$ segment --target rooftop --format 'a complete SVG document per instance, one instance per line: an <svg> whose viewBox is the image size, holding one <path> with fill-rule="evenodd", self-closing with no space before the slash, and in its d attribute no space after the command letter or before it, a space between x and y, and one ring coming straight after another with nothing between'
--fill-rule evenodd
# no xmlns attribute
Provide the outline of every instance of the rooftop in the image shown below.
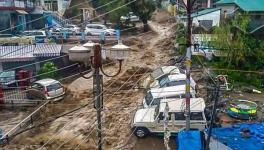
<svg viewBox="0 0 264 150"><path fill-rule="evenodd" d="M247 0L220 0L214 4L219 5L234 4L236 5L242 9L243 11L250 12L260 12L264 11L264 9L263 0L249 0L251 1Z"/></svg>
<svg viewBox="0 0 264 150"><path fill-rule="evenodd" d="M185 107L185 103L186 99L164 99L160 101L160 112L163 112L165 108L166 104L167 101L169 108L169 112L177 112L181 111L183 112L186 106ZM191 98L190 103L191 111L193 112L197 112L204 111L205 107L205 103L203 98Z"/></svg>

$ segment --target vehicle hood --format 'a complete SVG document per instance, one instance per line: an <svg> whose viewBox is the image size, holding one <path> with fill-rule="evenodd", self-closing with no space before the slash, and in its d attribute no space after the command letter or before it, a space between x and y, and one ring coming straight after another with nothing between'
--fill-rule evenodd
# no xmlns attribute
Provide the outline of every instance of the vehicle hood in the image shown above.
<svg viewBox="0 0 264 150"><path fill-rule="evenodd" d="M115 32L115 30L113 29L107 29L107 31L111 32Z"/></svg>
<svg viewBox="0 0 264 150"><path fill-rule="evenodd" d="M137 110L137 111L134 117L134 123L147 122L154 122L154 120L155 108L149 108L145 109L141 109Z"/></svg>

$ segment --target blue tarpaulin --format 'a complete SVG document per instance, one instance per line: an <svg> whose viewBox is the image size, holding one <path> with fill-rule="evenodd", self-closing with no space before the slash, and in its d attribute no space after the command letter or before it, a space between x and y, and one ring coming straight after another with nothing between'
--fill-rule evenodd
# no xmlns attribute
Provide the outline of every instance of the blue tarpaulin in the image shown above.
<svg viewBox="0 0 264 150"><path fill-rule="evenodd" d="M178 133L178 137L176 137L176 142L178 146L178 150L202 150L202 145L201 132L199 131L194 131L190 130L192 131L182 131Z"/></svg>
<svg viewBox="0 0 264 150"><path fill-rule="evenodd" d="M236 124L231 127L219 128L214 128L212 131L212 136L219 141L223 143L229 147L235 150L264 150L264 121L263 123L243 124Z"/></svg>

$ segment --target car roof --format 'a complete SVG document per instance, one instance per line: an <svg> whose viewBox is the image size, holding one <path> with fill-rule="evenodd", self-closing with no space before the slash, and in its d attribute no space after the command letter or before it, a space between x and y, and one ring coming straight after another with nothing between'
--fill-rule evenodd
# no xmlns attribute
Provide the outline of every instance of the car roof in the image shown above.
<svg viewBox="0 0 264 150"><path fill-rule="evenodd" d="M184 74L175 74L171 75L168 75L169 80L172 81L185 80L186 79L186 75Z"/></svg>
<svg viewBox="0 0 264 150"><path fill-rule="evenodd" d="M164 112L164 110L166 106L166 101L168 104L169 108L169 112L180 112L178 111L184 112L186 105L185 106L186 102L186 99L163 99L160 101L159 110L160 112ZM205 102L203 98L191 98L190 102L190 106L191 112L203 112L205 108Z"/></svg>
<svg viewBox="0 0 264 150"><path fill-rule="evenodd" d="M153 98L166 97L177 95L185 94L185 89L186 91L185 85L177 85L179 86L174 86L162 88L154 88L148 91L148 92L150 91L153 97ZM190 89L192 90L190 91L194 93L194 90Z"/></svg>
<svg viewBox="0 0 264 150"><path fill-rule="evenodd" d="M163 66L161 67L164 73L166 74L167 73L171 73L169 72L174 73L180 73L179 68L175 66Z"/></svg>
<svg viewBox="0 0 264 150"><path fill-rule="evenodd" d="M88 24L85 26L104 26L106 25L98 24Z"/></svg>
<svg viewBox="0 0 264 150"><path fill-rule="evenodd" d="M45 78L47 79L42 79L35 82L33 83L36 83L40 84L44 86L46 86L57 83L61 83L59 81L49 78Z"/></svg>
<svg viewBox="0 0 264 150"><path fill-rule="evenodd" d="M181 72L179 71L178 67L174 66L163 66L161 67L160 67L154 70L151 74L152 77L158 79L156 78L160 78L160 77L170 73L177 74Z"/></svg>

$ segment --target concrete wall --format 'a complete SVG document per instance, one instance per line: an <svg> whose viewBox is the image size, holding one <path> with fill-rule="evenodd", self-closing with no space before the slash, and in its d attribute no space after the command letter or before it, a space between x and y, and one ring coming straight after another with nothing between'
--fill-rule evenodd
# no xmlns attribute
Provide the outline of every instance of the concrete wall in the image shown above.
<svg viewBox="0 0 264 150"><path fill-rule="evenodd" d="M232 16L235 11L237 8L237 7L234 3L233 5L229 4L231 5L221 6L217 6L217 8L221 8L221 14L224 15L225 10L227 15L228 16Z"/></svg>

